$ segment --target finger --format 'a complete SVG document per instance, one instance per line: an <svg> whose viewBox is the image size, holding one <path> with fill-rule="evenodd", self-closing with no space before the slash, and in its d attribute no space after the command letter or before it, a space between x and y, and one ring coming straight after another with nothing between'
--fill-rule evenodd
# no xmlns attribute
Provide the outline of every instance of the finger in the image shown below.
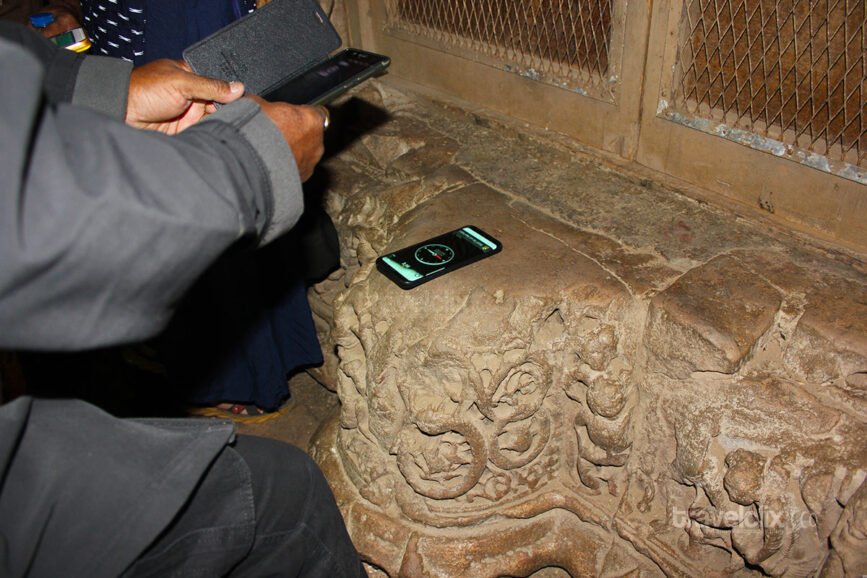
<svg viewBox="0 0 867 578"><path fill-rule="evenodd" d="M55 22L47 26L39 29L38 28L38 32L46 38L50 38L66 31L66 29L56 22Z"/></svg>
<svg viewBox="0 0 867 578"><path fill-rule="evenodd" d="M312 127L320 127L323 132L330 122L330 115L326 107L319 105L295 105L303 114L305 123Z"/></svg>
<svg viewBox="0 0 867 578"><path fill-rule="evenodd" d="M197 75L193 73L186 73L185 96L191 100L211 101L226 104L239 99L244 95L245 87L241 82L237 81L228 82L212 78Z"/></svg>
<svg viewBox="0 0 867 578"><path fill-rule="evenodd" d="M330 116L330 112L328 108L320 105L317 108L320 113L322 117L322 123L323 131L328 129L331 123Z"/></svg>

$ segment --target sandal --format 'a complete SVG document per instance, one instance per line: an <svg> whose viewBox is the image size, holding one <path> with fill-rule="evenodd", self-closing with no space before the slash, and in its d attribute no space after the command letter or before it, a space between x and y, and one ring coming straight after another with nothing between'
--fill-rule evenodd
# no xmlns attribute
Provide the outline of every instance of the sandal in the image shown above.
<svg viewBox="0 0 867 578"><path fill-rule="evenodd" d="M279 416L283 408L273 412L267 412L252 404L244 404L224 403L216 406L206 407L195 407L188 410L191 415L229 419L235 422L253 424L266 422Z"/></svg>

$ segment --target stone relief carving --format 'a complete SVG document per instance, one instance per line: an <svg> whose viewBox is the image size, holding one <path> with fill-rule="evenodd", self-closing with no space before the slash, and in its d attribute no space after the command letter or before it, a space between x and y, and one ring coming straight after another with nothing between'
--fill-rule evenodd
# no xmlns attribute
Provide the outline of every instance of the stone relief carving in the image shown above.
<svg viewBox="0 0 867 578"><path fill-rule="evenodd" d="M490 516L490 509L523 500L554 482L562 483L561 468L573 474L565 479L596 490L607 476L598 470L624 466L628 457L630 416L637 398L627 370L621 367L611 379L604 372L619 359L614 326L580 314L574 328L564 318L564 309L574 314L574 305L537 299L515 300L476 290L464 301L436 305L448 321L435 327L425 326L409 312L379 309L364 288L356 288L340 306L336 324L341 371L337 386L343 403L341 439L344 459L356 467L349 474L383 506L390 506L387 495L408 518L430 525L466 525ZM363 446L363 458L356 457Z"/></svg>
<svg viewBox="0 0 867 578"><path fill-rule="evenodd" d="M746 374L726 379L679 381L680 369L668 376L635 371L634 364L641 361L638 322L651 318L622 299L594 302L516 297L476 289L464 300L435 299L424 306L437 312L436 323L424 319L416 305L382 299L368 263L360 266L357 280L336 301L335 332L339 356L338 390L343 404L337 448L345 471L362 498L414 528L467 529L499 517L537 518L558 508L618 533L667 575L688 575L713 570L728 574L754 568L772 576L847 575L864 563L851 546L864 544L864 424L853 416L829 409L795 383L770 376L745 383ZM636 436L658 413L664 416L660 423ZM826 442L840 445L838 453L827 452Z"/></svg>
<svg viewBox="0 0 867 578"><path fill-rule="evenodd" d="M798 267L791 256L736 250L692 264L672 282L634 292L628 280L613 274L587 247L605 247L606 243L481 188L469 174L442 161L456 146L437 136L431 169L411 177L430 144L417 136L401 147L392 138L399 130L391 125L382 135L357 142L348 158L371 158L387 183L372 194L355 194L369 184L355 172L352 191L329 194L329 207L338 222L344 248L344 269L315 290L335 355L330 376L342 402L340 421L324 434L314 452L333 480L352 532L372 570L388 576L525 576L551 565L576 575L641 576L857 576L867 571L867 379L867 298L863 284L841 277L811 275L809 261ZM439 291L398 293L373 271L374 258L403 235L440 230L470 214L489 215L495 229L512 233L503 240L538 281L529 291L520 274L490 284L483 278L442 278ZM841 294L849 311L865 313L842 321L838 313ZM522 256L514 238L531 248Z"/></svg>
<svg viewBox="0 0 867 578"><path fill-rule="evenodd" d="M762 452L738 448L727 452L718 439L709 439L695 429L683 427L678 430L678 457L674 464L682 483L695 487L695 498L686 507L681 503L676 524L686 528L692 542L714 546L738 555L747 563L775 576L805 576L813 574L821 565L826 554L823 544L829 536L819 531L819 524L834 527L833 512L827 513L821 506L837 496L827 495L817 496L813 487L807 495L800 485L813 479L812 474L803 470L810 462L803 456L788 456L763 448ZM818 501L819 508L807 505L808 494L811 501ZM705 443L679 443L687 438ZM738 560L734 560L732 570L737 569ZM719 438L721 432L717 430L714 437Z"/></svg>

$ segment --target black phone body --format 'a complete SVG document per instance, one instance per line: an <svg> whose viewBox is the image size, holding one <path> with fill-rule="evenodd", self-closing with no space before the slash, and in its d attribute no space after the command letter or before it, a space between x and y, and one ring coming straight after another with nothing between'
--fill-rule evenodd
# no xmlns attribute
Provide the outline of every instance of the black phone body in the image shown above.
<svg viewBox="0 0 867 578"><path fill-rule="evenodd" d="M445 274L502 251L502 244L479 228L472 226L465 226L458 229L381 256L376 261L377 269L403 289L410 289Z"/></svg>
<svg viewBox="0 0 867 578"><path fill-rule="evenodd" d="M347 48L301 74L262 94L263 98L268 101L315 105L327 103L367 79L383 72L390 65L390 59L383 55L352 48Z"/></svg>

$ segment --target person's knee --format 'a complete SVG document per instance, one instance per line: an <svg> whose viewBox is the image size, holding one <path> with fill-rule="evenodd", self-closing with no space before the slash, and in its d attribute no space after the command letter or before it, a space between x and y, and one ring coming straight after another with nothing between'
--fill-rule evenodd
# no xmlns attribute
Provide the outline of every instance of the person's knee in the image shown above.
<svg viewBox="0 0 867 578"><path fill-rule="evenodd" d="M238 452L248 465L254 477L265 476L271 476L286 480L307 478L309 471L318 471L318 467L308 454L296 447L287 443L272 439L253 436L239 435L232 447Z"/></svg>
<svg viewBox="0 0 867 578"><path fill-rule="evenodd" d="M315 462L303 451L291 445L269 439L246 436L239 436L232 450L244 460L249 469L255 509L256 536L252 550L238 568L239 575L274 575L275 568L289 576L296 569L309 575L324 576L346 576L361 575L361 564L327 481Z"/></svg>
<svg viewBox="0 0 867 578"><path fill-rule="evenodd" d="M326 479L317 465L304 451L292 445L270 439L250 436L238 436L234 449L245 461L250 469L254 496L258 517L263 520L271 518L270 523L284 525L274 517L283 518L288 523L304 520L321 508L336 510L332 493Z"/></svg>

